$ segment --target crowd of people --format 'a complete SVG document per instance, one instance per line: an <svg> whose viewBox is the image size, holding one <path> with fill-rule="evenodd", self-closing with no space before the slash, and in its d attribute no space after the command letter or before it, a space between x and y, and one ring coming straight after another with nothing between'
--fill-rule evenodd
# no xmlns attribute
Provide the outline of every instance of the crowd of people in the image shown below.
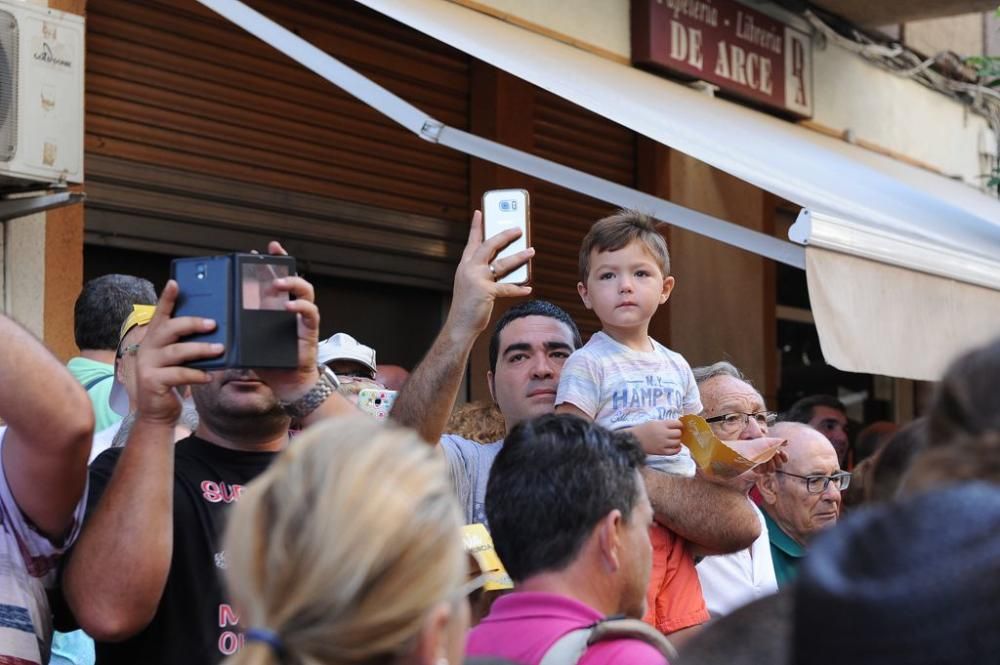
<svg viewBox="0 0 1000 665"><path fill-rule="evenodd" d="M534 249L497 259L517 230L484 239L478 212L456 273L451 308L440 333L414 372L376 363L376 351L343 332L319 341L319 314L311 284L299 275L276 280L297 320L298 366L290 369L195 370L188 363L220 355L222 346L187 339L215 328L214 320L173 316L179 287L171 280L156 298L152 283L135 277L111 274L86 283L75 307L77 356L65 366L11 319L0 315L0 523L0 662L17 665L142 663L506 665L784 663L916 663L991 662L1000 646L1000 340L958 359L943 378L926 415L902 427L874 425L851 447L844 404L829 396L809 396L779 416L735 365L724 360L698 368L649 336L649 321L675 288L667 246L652 220L635 211L620 211L595 223L581 246L577 289L602 326L585 344L571 316L552 303L530 299L530 287L497 281L532 257ZM689 447L689 416L701 416L715 438L739 453L766 439L783 442L769 457L738 476L698 462ZM473 344L489 331L489 404L456 405ZM382 420L358 410L360 393L398 389L389 418ZM522 297L489 329L496 301ZM485 539L463 540L463 525L480 525Z"/></svg>

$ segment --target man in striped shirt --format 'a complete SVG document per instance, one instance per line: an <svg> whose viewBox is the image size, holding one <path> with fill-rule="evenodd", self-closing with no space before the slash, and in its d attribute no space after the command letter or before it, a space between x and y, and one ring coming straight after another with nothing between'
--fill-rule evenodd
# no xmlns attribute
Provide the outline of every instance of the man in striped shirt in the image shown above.
<svg viewBox="0 0 1000 665"><path fill-rule="evenodd" d="M94 416L87 393L58 360L50 354L40 342L6 316L0 315L0 416L7 426L0 436L0 662L9 665L42 665L48 662L53 623L46 593L54 585L59 558L77 535L81 521L87 480L87 461L93 434Z"/></svg>

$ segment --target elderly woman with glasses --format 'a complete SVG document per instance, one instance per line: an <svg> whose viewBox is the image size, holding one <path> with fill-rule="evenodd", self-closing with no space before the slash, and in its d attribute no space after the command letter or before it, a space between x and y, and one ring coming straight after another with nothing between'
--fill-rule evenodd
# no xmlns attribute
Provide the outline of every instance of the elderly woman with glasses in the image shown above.
<svg viewBox="0 0 1000 665"><path fill-rule="evenodd" d="M807 425L791 422L779 422L770 428L769 434L787 439L786 453L788 460L781 469L761 476L756 485L761 497L771 545L771 553L778 585L782 586L795 578L799 562L805 555L810 539L818 532L835 524L839 517L842 505L842 492L849 486L851 474L841 470L836 450L827 438Z"/></svg>

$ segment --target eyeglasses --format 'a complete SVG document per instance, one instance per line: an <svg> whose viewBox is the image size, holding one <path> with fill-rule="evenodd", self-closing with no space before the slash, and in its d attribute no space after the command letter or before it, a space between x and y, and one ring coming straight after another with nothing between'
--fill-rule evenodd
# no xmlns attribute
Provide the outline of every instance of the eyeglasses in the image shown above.
<svg viewBox="0 0 1000 665"><path fill-rule="evenodd" d="M793 477L805 480L807 492L814 494L819 494L825 492L829 486L831 482L835 482L837 490L844 491L849 487L852 475L850 472L839 472L829 476L817 475L804 476L779 470L774 473L776 473Z"/></svg>
<svg viewBox="0 0 1000 665"><path fill-rule="evenodd" d="M117 354L117 358L121 358L127 354L136 354L140 348L140 344L136 343L119 349Z"/></svg>
<svg viewBox="0 0 1000 665"><path fill-rule="evenodd" d="M721 427L725 430L730 431L741 430L748 425L750 418L754 419L758 425L762 428L772 425L777 421L777 415L775 412L767 411L761 411L753 413L735 412L709 418L704 420L708 423L721 423Z"/></svg>

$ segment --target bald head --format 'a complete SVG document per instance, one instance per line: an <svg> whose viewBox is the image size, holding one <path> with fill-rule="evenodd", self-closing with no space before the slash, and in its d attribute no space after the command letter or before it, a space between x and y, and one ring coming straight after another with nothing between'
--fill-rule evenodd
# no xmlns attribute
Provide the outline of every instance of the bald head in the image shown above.
<svg viewBox="0 0 1000 665"><path fill-rule="evenodd" d="M841 495L836 482L830 482L822 492L812 493L807 491L805 476L832 476L840 471L839 460L835 449L827 438L806 424L791 422L780 422L771 427L769 435L783 438L788 442L785 448L788 460L778 472L761 477L757 483L763 502L763 507L785 533L803 545L818 531L835 523L839 516L841 504Z"/></svg>
<svg viewBox="0 0 1000 665"><path fill-rule="evenodd" d="M788 463L782 468L786 471L807 475L812 472L796 470L809 468L816 461L822 461L825 467L831 458L840 470L836 450L827 438L816 430L806 424L794 422L783 421L774 424L770 429L770 435L782 438L788 442L785 450L788 456Z"/></svg>

